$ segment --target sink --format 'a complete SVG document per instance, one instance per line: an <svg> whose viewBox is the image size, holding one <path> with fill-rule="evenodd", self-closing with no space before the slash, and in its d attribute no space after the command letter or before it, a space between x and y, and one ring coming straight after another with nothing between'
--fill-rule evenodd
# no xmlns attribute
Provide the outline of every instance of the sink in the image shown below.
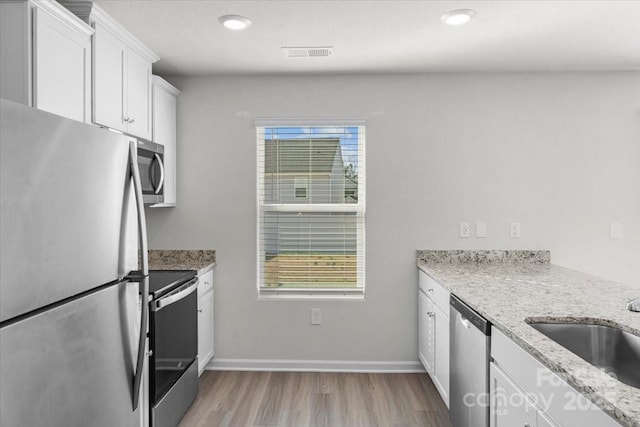
<svg viewBox="0 0 640 427"><path fill-rule="evenodd" d="M528 324L532 327L567 349L618 380L633 387L640 388L640 337L610 326L597 325L581 323L556 323L538 322Z"/></svg>

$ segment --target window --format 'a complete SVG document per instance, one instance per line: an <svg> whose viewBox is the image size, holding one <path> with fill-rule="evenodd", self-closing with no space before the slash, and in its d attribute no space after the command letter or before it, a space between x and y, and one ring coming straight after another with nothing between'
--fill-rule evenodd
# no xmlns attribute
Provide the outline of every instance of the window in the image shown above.
<svg viewBox="0 0 640 427"><path fill-rule="evenodd" d="M294 185L295 197L298 198L307 198L308 182L308 177L304 176L306 177L298 177L294 179Z"/></svg>
<svg viewBox="0 0 640 427"><path fill-rule="evenodd" d="M364 246L365 180L364 155L365 130L362 121L351 120L346 123L310 123L306 119L303 123L257 122L258 156L258 290L261 297L328 297L335 296L361 298L364 294Z"/></svg>

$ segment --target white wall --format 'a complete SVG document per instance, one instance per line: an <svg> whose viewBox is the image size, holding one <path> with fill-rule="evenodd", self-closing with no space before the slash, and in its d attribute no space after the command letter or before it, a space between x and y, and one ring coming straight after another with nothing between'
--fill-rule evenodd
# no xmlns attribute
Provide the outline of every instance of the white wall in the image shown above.
<svg viewBox="0 0 640 427"><path fill-rule="evenodd" d="M257 358L414 361L417 353L417 277L414 251L419 248L551 249L554 263L640 286L640 72L613 73L517 74L457 74L315 77L208 77L168 78L183 92L178 102L178 207L153 210L148 214L152 249L216 248L219 266L216 270L216 356L222 358ZM253 118L263 116L337 116L367 116L367 237L366 302L288 302L256 301L256 141ZM458 239L459 221L487 221L488 238ZM509 220L522 223L522 239L516 240L508 237ZM322 308L323 325L309 326L309 308ZM609 240L610 221L622 222L623 239Z"/></svg>

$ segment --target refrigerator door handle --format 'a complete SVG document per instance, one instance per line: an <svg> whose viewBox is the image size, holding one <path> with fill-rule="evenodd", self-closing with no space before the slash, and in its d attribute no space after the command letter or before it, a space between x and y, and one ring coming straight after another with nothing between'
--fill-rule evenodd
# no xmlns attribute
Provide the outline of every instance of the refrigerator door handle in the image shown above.
<svg viewBox="0 0 640 427"><path fill-rule="evenodd" d="M138 409L140 390L144 365L145 347L145 343L147 331L148 311L149 279L148 253L146 223L141 181L137 159L136 141L130 141L129 150L129 158L131 169L131 177L133 180L137 211L138 225L138 233L141 256L141 273L142 279L139 283L142 305L138 345L138 350L135 374L133 379L132 400L133 410Z"/></svg>

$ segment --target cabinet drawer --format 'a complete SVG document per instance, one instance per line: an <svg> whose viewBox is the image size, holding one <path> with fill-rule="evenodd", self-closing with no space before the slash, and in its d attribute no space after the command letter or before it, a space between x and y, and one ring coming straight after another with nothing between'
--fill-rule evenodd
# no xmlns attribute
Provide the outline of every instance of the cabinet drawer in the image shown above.
<svg viewBox="0 0 640 427"><path fill-rule="evenodd" d="M442 311L448 314L449 312L449 304L450 294L447 289L421 270L419 270L419 287Z"/></svg>

